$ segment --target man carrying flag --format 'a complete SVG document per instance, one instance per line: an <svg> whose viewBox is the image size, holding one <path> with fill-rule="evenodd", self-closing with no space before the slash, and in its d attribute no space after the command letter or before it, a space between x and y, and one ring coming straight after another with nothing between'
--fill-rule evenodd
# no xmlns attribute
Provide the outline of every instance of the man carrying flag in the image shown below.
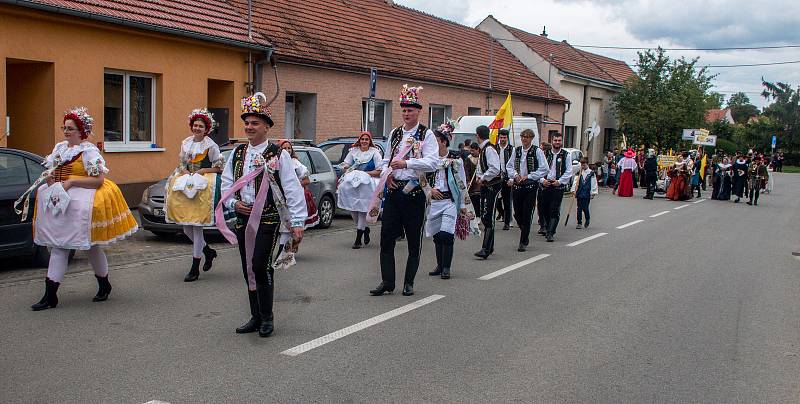
<svg viewBox="0 0 800 404"><path fill-rule="evenodd" d="M489 141L495 145L498 143L498 134L500 129L512 125L513 119L513 110L511 102L511 93L509 90L508 96L498 111L494 121L488 126L491 130Z"/></svg>

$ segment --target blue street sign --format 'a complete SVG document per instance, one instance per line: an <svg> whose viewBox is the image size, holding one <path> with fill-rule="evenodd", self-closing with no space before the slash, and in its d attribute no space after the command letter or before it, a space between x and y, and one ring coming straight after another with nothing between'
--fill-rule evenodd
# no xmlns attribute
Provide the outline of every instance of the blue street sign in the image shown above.
<svg viewBox="0 0 800 404"><path fill-rule="evenodd" d="M374 98L376 97L377 77L377 69L373 67L370 72L370 87L369 98Z"/></svg>
<svg viewBox="0 0 800 404"><path fill-rule="evenodd" d="M776 146L776 135L773 135L772 138L772 148L775 148Z"/></svg>

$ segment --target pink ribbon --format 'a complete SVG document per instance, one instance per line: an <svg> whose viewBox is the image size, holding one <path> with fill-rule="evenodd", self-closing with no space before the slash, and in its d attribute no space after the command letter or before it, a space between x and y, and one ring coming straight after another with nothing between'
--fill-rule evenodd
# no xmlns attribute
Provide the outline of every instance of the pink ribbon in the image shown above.
<svg viewBox="0 0 800 404"><path fill-rule="evenodd" d="M389 176L393 173L394 169L390 166L388 166L382 171L381 178L373 194L369 207L368 206L367 222L373 224L377 222L380 212L380 205L382 198L382 194ZM401 161L406 156L413 146L413 142L407 144L394 158L392 161Z"/></svg>
<svg viewBox="0 0 800 404"><path fill-rule="evenodd" d="M269 179L265 177L262 181L260 187L257 191L256 198L251 210L251 214L248 219L245 230L245 247L246 267L248 290L255 292L256 288L255 276L252 268L252 260L254 251L255 241L260 222L261 217L267 197L269 188ZM228 228L224 218L223 209L223 202L227 200L237 191L241 189L260 174L265 171L265 166L262 166L242 177L234 183L232 187L223 194L215 209L215 222L217 228L230 244L237 244L238 242L234 233Z"/></svg>

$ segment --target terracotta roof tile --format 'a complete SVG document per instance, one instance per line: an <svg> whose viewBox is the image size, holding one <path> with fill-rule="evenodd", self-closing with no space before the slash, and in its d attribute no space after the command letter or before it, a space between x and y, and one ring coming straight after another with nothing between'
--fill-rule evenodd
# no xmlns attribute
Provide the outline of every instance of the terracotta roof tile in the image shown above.
<svg viewBox="0 0 800 404"><path fill-rule="evenodd" d="M489 89L489 56L492 52L492 89L502 92L510 90L515 94L544 99L549 94L547 85L497 42L492 41L489 35L476 29L445 20L402 6L389 4L384 0L253 0L254 27L274 44L277 53L283 59L366 72L371 67L376 67L383 75L443 83L484 90ZM246 13L247 0L228 0L242 13ZM551 99L567 101L554 90L549 89Z"/></svg>
<svg viewBox="0 0 800 404"><path fill-rule="evenodd" d="M705 119L707 123L722 121L727 121L727 115L729 111L728 109L710 109L706 112Z"/></svg>
<svg viewBox="0 0 800 404"><path fill-rule="evenodd" d="M70 10L102 17L108 17L125 21L182 31L191 34L196 34L268 48L270 42L256 32L251 40L247 32L247 20L225 1L215 0L42 0L20 0L16 4L25 7L46 7L55 12Z"/></svg>
<svg viewBox="0 0 800 404"><path fill-rule="evenodd" d="M627 64L621 61L577 49L565 41L555 41L540 35L532 34L513 27L505 26L511 33L528 46L532 50L544 58L548 58L551 53L554 57L553 65L563 71L594 79L621 84L634 73Z"/></svg>

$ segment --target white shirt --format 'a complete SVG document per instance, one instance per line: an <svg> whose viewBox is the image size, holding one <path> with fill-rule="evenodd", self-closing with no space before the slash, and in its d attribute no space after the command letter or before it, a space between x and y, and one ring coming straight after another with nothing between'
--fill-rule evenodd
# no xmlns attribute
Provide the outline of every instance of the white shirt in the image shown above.
<svg viewBox="0 0 800 404"><path fill-rule="evenodd" d="M292 227L302 227L307 217L307 211L304 192L296 173L293 160L287 152L282 150L279 156L279 161L278 165L280 181L285 199L290 213L291 218L281 218L290 220ZM268 140L256 146L248 144L242 172L242 177L253 171L258 167L253 167L253 159L257 156L261 156L269 145ZM233 175L233 160L232 156L226 163L222 173L221 184L221 190L223 194L231 188L235 181ZM249 181L240 191L241 201L248 205L252 205L255 201L256 194L255 181ZM237 200L232 196L223 203L232 211Z"/></svg>
<svg viewBox="0 0 800 404"><path fill-rule="evenodd" d="M548 180L556 180L557 164L560 164L560 153L562 149L557 150L553 150L553 158L549 169L547 174L545 178ZM562 176L557 179L561 185L568 185L571 177L572 177L572 166L571 161L566 161L566 169ZM544 178L540 179L540 183L544 183ZM569 160L569 155L567 152L567 157ZM546 162L546 156L545 159Z"/></svg>
<svg viewBox="0 0 800 404"><path fill-rule="evenodd" d="M513 159L513 151L514 151L512 146L508 144L504 147L498 144L499 151L498 155L499 155L501 171L502 173L506 173L507 171L507 162L505 159L505 151L507 148L511 148L512 153L510 158Z"/></svg>
<svg viewBox="0 0 800 404"><path fill-rule="evenodd" d="M638 166L634 158L623 157L619 162L618 164L618 168L622 170L634 170L638 168Z"/></svg>
<svg viewBox="0 0 800 404"><path fill-rule="evenodd" d="M439 156L440 160L437 171L436 171L434 188L442 192L450 191L447 175L447 171L451 168L445 166L450 159L446 156ZM463 184L466 184L466 176L463 163L460 159L452 159L454 160L448 163L452 165L454 164L456 169L455 171Z"/></svg>
<svg viewBox="0 0 800 404"><path fill-rule="evenodd" d="M482 171L480 160L477 165L476 170L478 180L483 181L490 181L497 177L500 173L500 157L496 149L489 144L489 140L487 139L482 142L480 146L486 157L487 167L486 173Z"/></svg>
<svg viewBox="0 0 800 404"><path fill-rule="evenodd" d="M598 194L598 186L596 177L595 173L591 170L587 168L586 170L582 170L578 176L574 178L573 183L571 188L571 192L576 192L578 188L580 182L584 181L588 175L592 175L590 190L590 195L593 196Z"/></svg>
<svg viewBox="0 0 800 404"><path fill-rule="evenodd" d="M537 182L542 178L548 174L548 167L546 163L546 157L542 149L537 147L536 152L536 156L539 163L538 169L534 172L528 174L527 165L527 156L528 152L533 145L522 149L520 165L520 172L518 173L515 168L516 164L516 153L512 152L511 156L506 166L510 181L518 175Z"/></svg>
<svg viewBox="0 0 800 404"><path fill-rule="evenodd" d="M70 161L81 152L81 158L84 168L89 176L98 176L109 171L103 158L99 150L92 142L84 141L77 145L69 146L66 140L56 144L51 154L45 157L43 165L48 168L52 168L56 166Z"/></svg>
<svg viewBox="0 0 800 404"><path fill-rule="evenodd" d="M439 161L438 152L438 144L432 131L428 129L425 134L421 149L422 158L404 158L408 168L401 169L397 169L392 172L394 179L405 181L419 179L420 175L428 172L432 172L436 170ZM406 130L402 128L403 135L396 152L397 153L404 149L409 139L414 137L417 131L419 124L410 130ZM382 169L388 167L390 163L391 151L383 158L382 165ZM413 154L413 151L408 154Z"/></svg>

